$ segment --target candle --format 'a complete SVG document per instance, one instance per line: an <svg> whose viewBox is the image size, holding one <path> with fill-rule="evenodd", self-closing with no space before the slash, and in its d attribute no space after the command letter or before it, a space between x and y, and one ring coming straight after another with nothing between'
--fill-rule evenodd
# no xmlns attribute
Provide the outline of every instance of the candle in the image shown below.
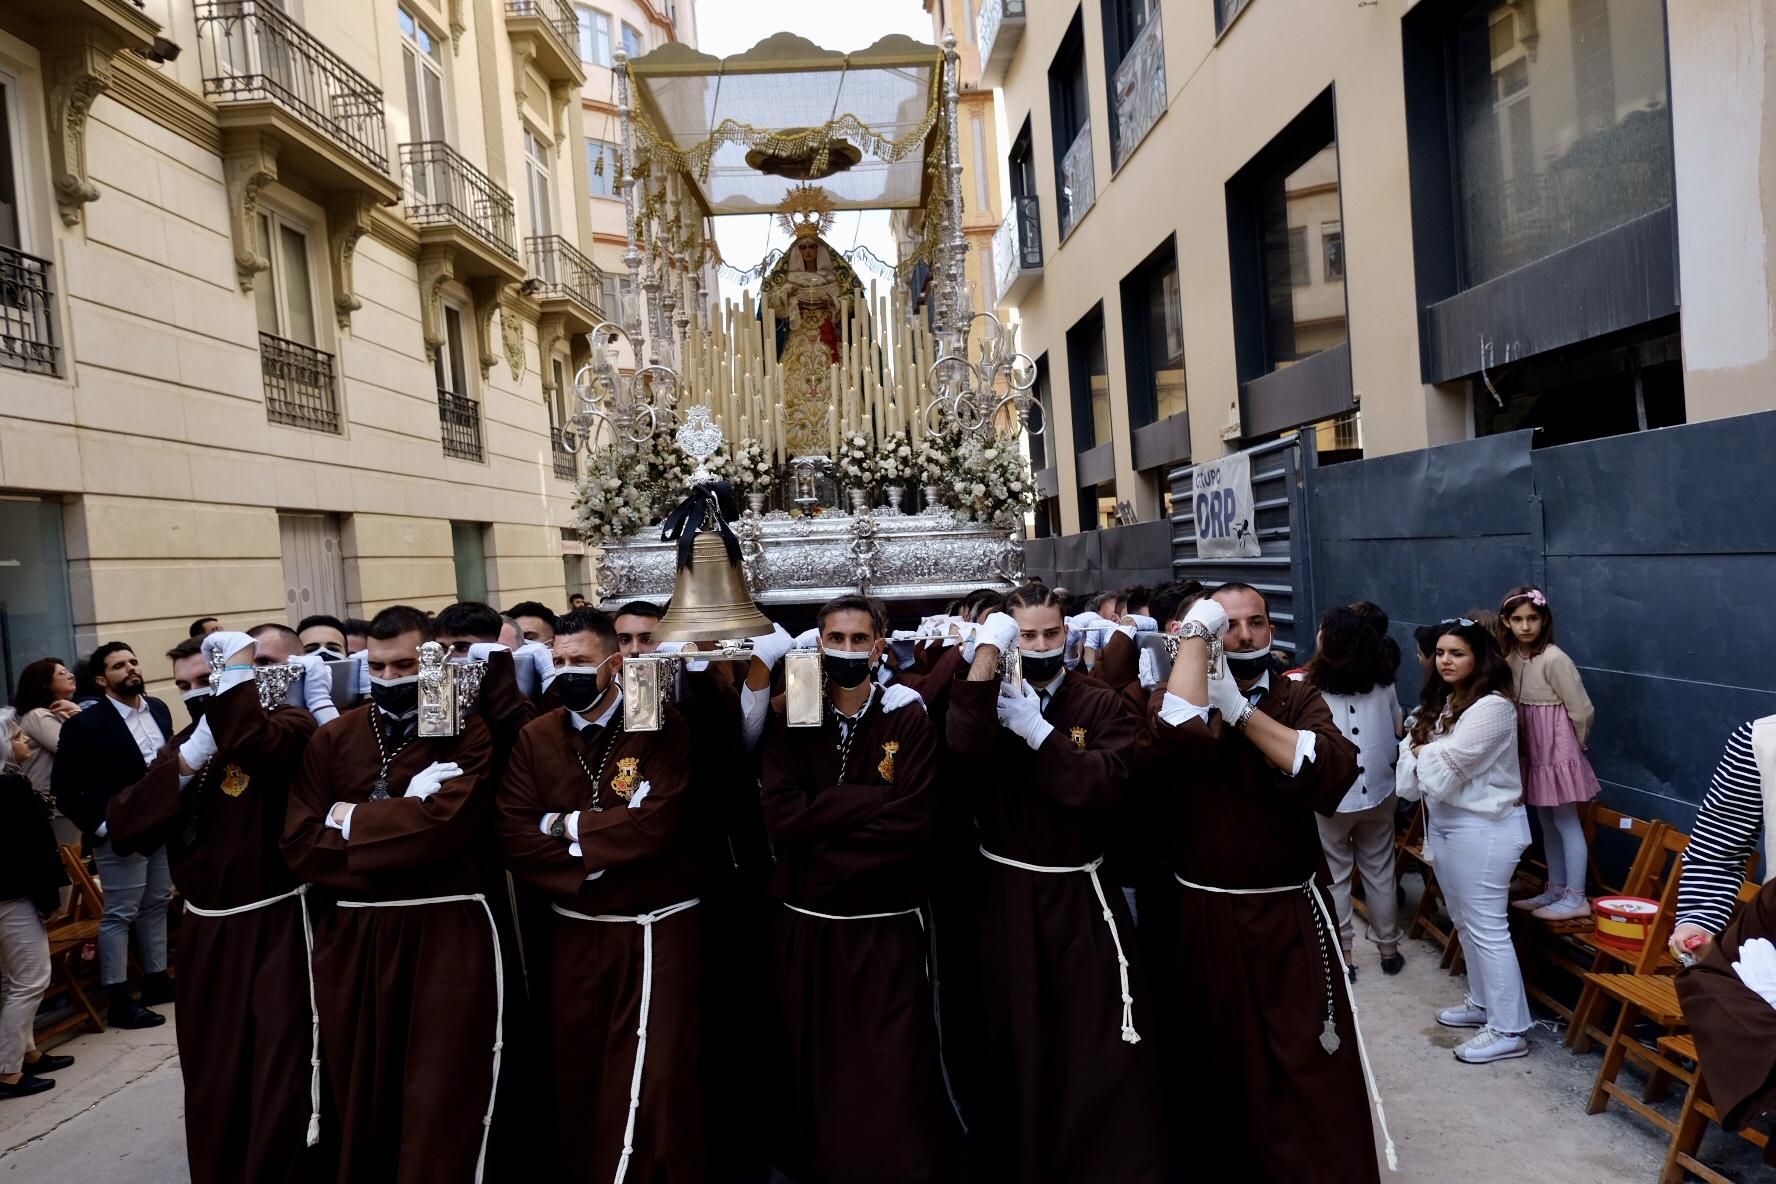
<svg viewBox="0 0 1776 1184"><path fill-rule="evenodd" d="M836 466L839 453L839 432L836 407L829 405L828 414L828 421L830 440L830 454Z"/></svg>

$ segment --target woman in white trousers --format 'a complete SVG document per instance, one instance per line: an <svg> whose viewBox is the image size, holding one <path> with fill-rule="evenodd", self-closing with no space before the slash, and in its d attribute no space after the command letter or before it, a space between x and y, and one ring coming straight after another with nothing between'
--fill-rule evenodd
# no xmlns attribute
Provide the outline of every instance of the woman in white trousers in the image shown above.
<svg viewBox="0 0 1776 1184"><path fill-rule="evenodd" d="M1460 939L1468 970L1469 988L1462 1005L1442 1009L1436 1019L1445 1026L1477 1029L1474 1036L1456 1047L1453 1054L1465 1063L1478 1064L1528 1055L1524 1034L1533 1023L1508 923L1508 887L1529 837L1517 747L1517 712L1511 698L1512 675L1490 632L1465 617L1443 621L1432 633L1432 659L1414 726L1401 743L1395 782L1400 798L1427 802L1427 846Z"/></svg>

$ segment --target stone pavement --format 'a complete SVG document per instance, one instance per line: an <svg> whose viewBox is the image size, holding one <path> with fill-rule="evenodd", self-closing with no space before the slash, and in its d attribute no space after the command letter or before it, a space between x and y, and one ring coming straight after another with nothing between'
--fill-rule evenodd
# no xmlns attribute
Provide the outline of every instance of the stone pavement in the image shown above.
<svg viewBox="0 0 1776 1184"><path fill-rule="evenodd" d="M1600 1058L1597 1053L1574 1057L1545 1026L1536 1028L1530 1057L1483 1067L1462 1065L1449 1052L1463 1035L1435 1024L1434 1009L1458 1001L1463 982L1437 970L1435 947L1417 941L1404 946L1408 967L1394 979L1380 974L1372 946L1359 943L1358 1007L1399 1155L1401 1172L1383 1177L1388 1184L1654 1184L1665 1146L1651 1126L1614 1106L1607 1114L1588 1118L1583 1111ZM169 1006L169 1024L149 1031L83 1035L57 1048L78 1057L75 1067L58 1075L58 1088L36 1098L0 1103L0 1184L100 1181L110 1184L184 1184L182 1095ZM1704 1157L1742 1184L1776 1180L1744 1143L1714 1130L1703 1148Z"/></svg>

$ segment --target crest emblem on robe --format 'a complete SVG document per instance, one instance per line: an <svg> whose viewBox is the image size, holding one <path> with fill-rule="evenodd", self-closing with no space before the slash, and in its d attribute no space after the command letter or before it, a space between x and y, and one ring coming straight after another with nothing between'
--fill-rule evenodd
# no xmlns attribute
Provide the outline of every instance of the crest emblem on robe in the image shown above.
<svg viewBox="0 0 1776 1184"><path fill-rule="evenodd" d="M899 751L900 745L898 741L889 741L882 744L883 756L877 767L877 771L884 781L888 783L893 783L895 770L894 765L895 754Z"/></svg>
<svg viewBox="0 0 1776 1184"><path fill-rule="evenodd" d="M618 759L616 773L611 782L611 788L623 801L628 801L637 789L639 780L639 758L627 757Z"/></svg>
<svg viewBox="0 0 1776 1184"><path fill-rule="evenodd" d="M221 786L222 791L229 797L239 797L245 792L250 783L250 777L238 765L230 763L225 768Z"/></svg>
<svg viewBox="0 0 1776 1184"><path fill-rule="evenodd" d="M1086 729L1082 726L1075 726L1070 729L1070 737L1076 748L1083 749L1086 747Z"/></svg>

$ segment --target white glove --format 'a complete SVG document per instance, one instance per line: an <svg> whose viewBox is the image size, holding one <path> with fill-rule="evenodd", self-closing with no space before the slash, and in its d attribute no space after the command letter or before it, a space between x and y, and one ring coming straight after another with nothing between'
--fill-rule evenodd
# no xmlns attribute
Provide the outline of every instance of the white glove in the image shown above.
<svg viewBox="0 0 1776 1184"><path fill-rule="evenodd" d="M1209 706L1219 711L1227 725L1233 724L1248 705L1250 701L1237 685L1223 657L1218 666L1219 677L1212 677L1208 680Z"/></svg>
<svg viewBox="0 0 1776 1184"><path fill-rule="evenodd" d="M1017 622L1010 614L1003 612L993 612L979 626L976 636L977 644L993 645L1002 653L1017 647L1021 631Z"/></svg>
<svg viewBox="0 0 1776 1184"><path fill-rule="evenodd" d="M292 660L303 667L302 692L304 705L318 723L323 725L340 715L331 698L331 675L326 661L319 652L294 656Z"/></svg>
<svg viewBox="0 0 1776 1184"><path fill-rule="evenodd" d="M423 800L437 793L443 782L461 776L463 771L457 764L446 762L435 762L413 776L406 789L404 797Z"/></svg>
<svg viewBox="0 0 1776 1184"><path fill-rule="evenodd" d="M1054 727L1042 717L1037 693L1027 684L1022 685L1021 694L1013 690L1011 682L1002 682L998 702L998 717L1002 725L1024 740L1032 750L1039 749Z"/></svg>
<svg viewBox="0 0 1776 1184"><path fill-rule="evenodd" d="M1771 1007L1776 1007L1776 948L1767 938L1754 938L1740 943L1739 960L1732 963L1732 967L1745 986L1765 1000Z"/></svg>
<svg viewBox="0 0 1776 1184"><path fill-rule="evenodd" d="M792 649L814 649L819 648L819 628L811 628L793 638Z"/></svg>
<svg viewBox="0 0 1776 1184"><path fill-rule="evenodd" d="M1150 616L1139 614L1130 614L1122 618L1122 624L1133 626L1137 632L1158 632L1158 622Z"/></svg>
<svg viewBox="0 0 1776 1184"><path fill-rule="evenodd" d="M882 700L882 709L885 714L891 713L902 707L916 703L923 709L925 705L922 697L918 692L903 684L891 684L884 689Z"/></svg>
<svg viewBox="0 0 1776 1184"><path fill-rule="evenodd" d="M256 653L256 644L253 638L246 633L227 631L217 631L206 635L201 643L201 653L214 669L219 663L234 664L234 659L241 658L240 664L250 665ZM218 681L217 694L254 678L252 669L224 670Z"/></svg>
<svg viewBox="0 0 1776 1184"><path fill-rule="evenodd" d="M195 771L202 769L217 753L218 745L211 731L209 720L206 718L200 722L189 738L181 744L179 751L181 759L185 766Z"/></svg>
<svg viewBox="0 0 1776 1184"><path fill-rule="evenodd" d="M1211 597L1205 596L1196 601L1188 611L1184 619L1185 623L1195 622L1204 626L1214 638L1220 639L1226 633L1229 623L1225 609Z"/></svg>
<svg viewBox="0 0 1776 1184"><path fill-rule="evenodd" d="M516 678L521 692L531 697L540 694L554 670L554 661L551 647L541 642L532 641L523 643L513 654Z"/></svg>
<svg viewBox="0 0 1776 1184"><path fill-rule="evenodd" d="M779 623L771 633L751 638L753 657L761 663L768 670L774 668L795 645L796 641Z"/></svg>
<svg viewBox="0 0 1776 1184"><path fill-rule="evenodd" d="M509 648L497 642L477 642L471 644L467 655L470 661L485 661L491 653L498 651L505 651ZM540 645L542 643L532 643Z"/></svg>

